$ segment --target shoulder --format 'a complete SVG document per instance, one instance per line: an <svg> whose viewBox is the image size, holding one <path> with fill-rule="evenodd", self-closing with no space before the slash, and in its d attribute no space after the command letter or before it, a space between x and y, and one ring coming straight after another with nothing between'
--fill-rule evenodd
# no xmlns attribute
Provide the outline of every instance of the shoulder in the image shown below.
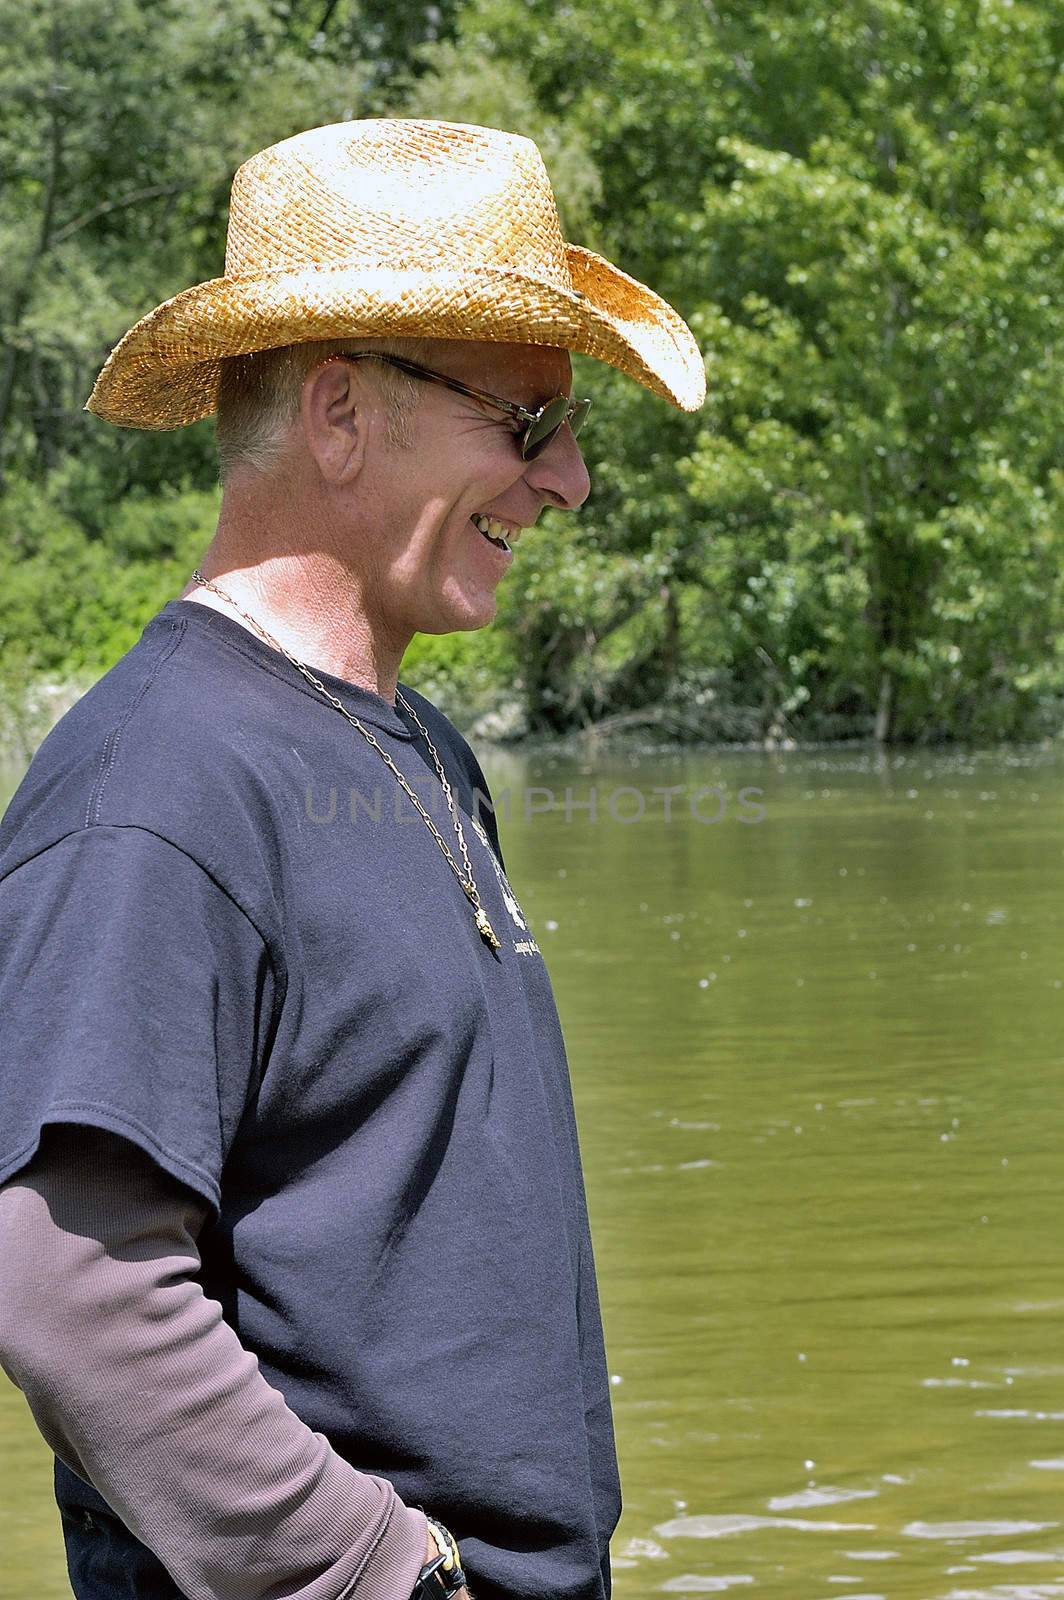
<svg viewBox="0 0 1064 1600"><path fill-rule="evenodd" d="M480 770L473 750L458 728L445 713L424 695L406 684L400 683L398 687L400 693L425 725L436 744L445 744L453 755L469 770Z"/></svg>
<svg viewBox="0 0 1064 1600"><path fill-rule="evenodd" d="M497 856L502 860L493 800L488 783L479 761L468 741L446 714L420 693L400 682L398 689L425 727L438 750L445 769L452 778L457 774L461 780L463 808L481 822L487 833Z"/></svg>
<svg viewBox="0 0 1064 1600"><path fill-rule="evenodd" d="M159 613L135 644L54 727L40 746L0 825L0 876L68 835L102 825L144 829L177 846L210 872L218 869L219 841L227 837L226 814L246 815L249 801L247 779L255 771L247 730L257 711L241 683L225 682L202 657L184 626Z"/></svg>
<svg viewBox="0 0 1064 1600"><path fill-rule="evenodd" d="M478 759L465 737L445 713L419 692L401 683L398 690L424 726L440 753L446 768L455 767L470 780L473 787L489 798L487 783Z"/></svg>

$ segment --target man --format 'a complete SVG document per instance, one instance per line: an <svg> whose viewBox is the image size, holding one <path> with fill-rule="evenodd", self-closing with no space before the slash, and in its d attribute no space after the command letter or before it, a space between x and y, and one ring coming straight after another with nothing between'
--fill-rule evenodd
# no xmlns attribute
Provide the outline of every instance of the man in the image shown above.
<svg viewBox="0 0 1064 1600"><path fill-rule="evenodd" d="M378 121L315 129L254 156L235 179L224 277L176 296L135 326L108 359L89 408L122 425L171 428L217 410L223 496L217 532L190 584L44 742L0 829L0 1355L52 1447L72 1584L78 1599L389 1600L468 1593L480 1600L600 1600L610 1592L608 1540L620 1514L606 1370L568 1074L546 969L507 882L483 776L469 747L440 711L396 680L412 634L485 626L517 542L546 506L576 510L590 487L575 436L588 405L571 399L570 349L600 356L686 409L705 394L698 349L675 311L601 259L564 242L539 152L526 139L456 124Z"/></svg>

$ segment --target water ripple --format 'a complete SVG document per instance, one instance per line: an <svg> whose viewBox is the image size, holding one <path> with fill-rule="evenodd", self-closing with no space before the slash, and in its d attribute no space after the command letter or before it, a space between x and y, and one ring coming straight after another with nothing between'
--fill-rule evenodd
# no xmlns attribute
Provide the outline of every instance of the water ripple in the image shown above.
<svg viewBox="0 0 1064 1600"><path fill-rule="evenodd" d="M815 1487L811 1486L804 1490L788 1495L774 1497L766 1502L770 1511L783 1511L797 1509L806 1509L824 1505L831 1505L851 1501L877 1497L878 1491L870 1489L846 1489L829 1486Z"/></svg>
<svg viewBox="0 0 1064 1600"><path fill-rule="evenodd" d="M829 1532L875 1531L875 1525L855 1523L841 1523L781 1517L737 1514L711 1515L704 1514L672 1519L655 1527L654 1531L662 1538L686 1537L691 1538L717 1538L769 1528L780 1528L793 1531Z"/></svg>
<svg viewBox="0 0 1064 1600"><path fill-rule="evenodd" d="M753 1583L754 1579L749 1575L736 1574L711 1576L701 1575L686 1575L669 1579L659 1587L662 1592L696 1592L701 1593L722 1592L732 1588Z"/></svg>
<svg viewBox="0 0 1064 1600"><path fill-rule="evenodd" d="M996 1585L988 1589L956 1589L949 1591L943 1600L1056 1600L1056 1597L1064 1596L1064 1583L1048 1583L1050 1584L1020 1585Z"/></svg>
<svg viewBox="0 0 1064 1600"><path fill-rule="evenodd" d="M1055 1522L1003 1521L976 1520L938 1523L915 1522L908 1524L901 1530L904 1535L916 1538L950 1541L984 1537L998 1537L1037 1532L1052 1529L1059 1525Z"/></svg>
<svg viewBox="0 0 1064 1600"><path fill-rule="evenodd" d="M1060 1552L1038 1552L1019 1549L990 1552L971 1556L970 1560L974 1563L1013 1565L1064 1561L1064 1555Z"/></svg>
<svg viewBox="0 0 1064 1600"><path fill-rule="evenodd" d="M1021 1419L1037 1421L1064 1421L1064 1412L1058 1411L1044 1411L1024 1409L982 1409L975 1412L976 1417L995 1419Z"/></svg>

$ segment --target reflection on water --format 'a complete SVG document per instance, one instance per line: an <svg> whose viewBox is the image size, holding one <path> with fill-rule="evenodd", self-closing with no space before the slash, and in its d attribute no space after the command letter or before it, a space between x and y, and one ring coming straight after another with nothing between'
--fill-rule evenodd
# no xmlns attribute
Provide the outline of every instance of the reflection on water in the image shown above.
<svg viewBox="0 0 1064 1600"><path fill-rule="evenodd" d="M20 1394L8 1383L0 1371L0 1600L70 1600L57 1513L52 1496L52 1457L34 1429Z"/></svg>
<svg viewBox="0 0 1064 1600"><path fill-rule="evenodd" d="M1055 754L890 757L838 753L690 755L537 767L536 781L563 793L566 786L762 788L763 822L699 825L676 803L671 819L631 823L566 821L562 810L507 830L509 866L553 973L572 1058L602 1286L626 1506L615 1547L617 1596L715 1593L737 1588L803 1600L829 1595L906 1597L1064 1594L1064 1504L1051 1462L1064 1460L1064 1278L1061 1055L1064 1017L1064 762ZM523 774L501 762L490 774L518 789Z"/></svg>
<svg viewBox="0 0 1064 1600"><path fill-rule="evenodd" d="M494 789L510 796L502 830L509 874L552 972L572 1061L605 1315L626 1501L614 1552L617 1598L745 1592L796 1600L972 1600L1064 1596L1064 1231L1061 1227L1064 1000L1064 756L1040 751L981 755L711 754L555 758L499 755L485 763ZM39 1524L56 1540L51 1511L42 1503ZM39 1600L65 1591L32 1584Z"/></svg>

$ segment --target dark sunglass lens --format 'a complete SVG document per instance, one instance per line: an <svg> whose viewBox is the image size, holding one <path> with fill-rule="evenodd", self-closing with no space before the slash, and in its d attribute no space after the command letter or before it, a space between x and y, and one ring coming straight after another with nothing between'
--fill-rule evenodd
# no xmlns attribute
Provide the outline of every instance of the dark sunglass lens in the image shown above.
<svg viewBox="0 0 1064 1600"><path fill-rule="evenodd" d="M591 405L590 399L584 399L574 404L573 413L569 420L571 432L575 436L579 433L587 419Z"/></svg>
<svg viewBox="0 0 1064 1600"><path fill-rule="evenodd" d="M549 444L564 421L568 406L568 402L560 396L547 404L529 426L522 443L522 454L525 459L531 459L540 454Z"/></svg>
<svg viewBox="0 0 1064 1600"><path fill-rule="evenodd" d="M522 448L522 455L525 460L531 460L537 458L550 446L560 428L556 427L549 430L546 434L542 435L529 447L526 443Z"/></svg>

